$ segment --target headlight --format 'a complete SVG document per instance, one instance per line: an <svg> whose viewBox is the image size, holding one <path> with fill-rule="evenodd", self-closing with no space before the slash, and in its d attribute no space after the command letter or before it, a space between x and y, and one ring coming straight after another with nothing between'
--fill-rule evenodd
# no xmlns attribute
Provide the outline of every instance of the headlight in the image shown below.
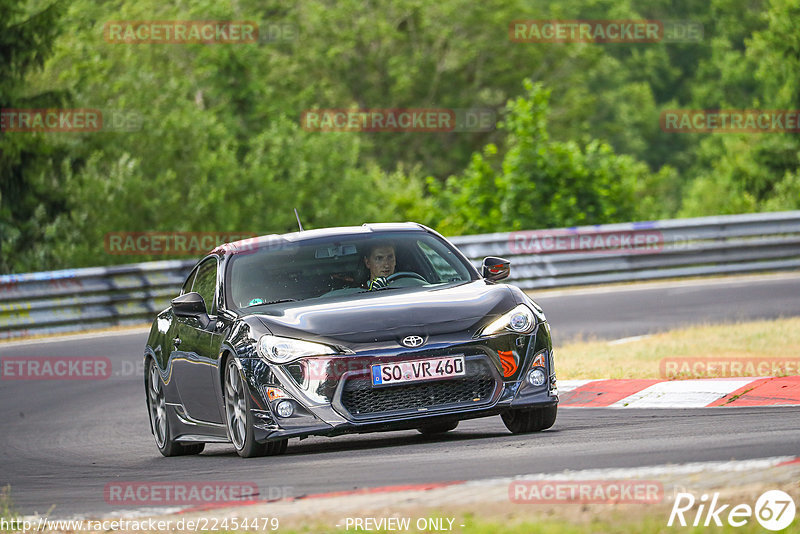
<svg viewBox="0 0 800 534"><path fill-rule="evenodd" d="M504 331L523 334L531 333L536 323L534 313L526 305L521 304L492 322L480 331L479 336L489 336Z"/></svg>
<svg viewBox="0 0 800 534"><path fill-rule="evenodd" d="M267 334L262 336L258 343L258 351L261 356L272 363L280 364L287 363L298 358L312 356L335 354L338 352L331 347L322 344Z"/></svg>

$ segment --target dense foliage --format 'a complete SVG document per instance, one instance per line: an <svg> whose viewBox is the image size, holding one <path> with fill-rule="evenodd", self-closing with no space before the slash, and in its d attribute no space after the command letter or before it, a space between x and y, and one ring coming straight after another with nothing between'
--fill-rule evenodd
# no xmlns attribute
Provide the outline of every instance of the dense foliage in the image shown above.
<svg viewBox="0 0 800 534"><path fill-rule="evenodd" d="M713 214L800 208L800 142L797 134L729 134L665 133L659 124L660 112L669 109L800 109L800 7L796 0L658 0L642 4L631 0L501 1L240 0L230 3L196 0L173 3L122 0L57 2L0 0L0 108L70 107L109 110L132 118L130 131L52 133L0 132L0 272L18 272L151 259L109 255L104 249L105 233L147 231L285 232L295 228L293 208L297 207L307 228L374 221L417 220L450 235ZM304 110L319 108L488 108L499 114L500 126L488 132L325 132L304 130L300 118ZM517 43L509 40L509 22L521 19L651 19L692 21L703 25L703 39L688 42L569 44ZM239 44L129 44L108 42L103 27L112 20L255 20L262 32L259 42Z"/></svg>

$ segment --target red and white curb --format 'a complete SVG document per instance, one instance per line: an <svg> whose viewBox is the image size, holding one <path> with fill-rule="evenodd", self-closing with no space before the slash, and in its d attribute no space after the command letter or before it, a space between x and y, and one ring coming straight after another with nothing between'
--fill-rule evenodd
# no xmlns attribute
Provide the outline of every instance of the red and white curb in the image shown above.
<svg viewBox="0 0 800 534"><path fill-rule="evenodd" d="M683 380L629 379L585 380L562 380L558 382L560 407L662 408L687 408L725 406L759 406L800 405L800 376L781 377L741 377Z"/></svg>
<svg viewBox="0 0 800 534"><path fill-rule="evenodd" d="M680 464L664 464L634 468L606 468L577 470L463 481L452 481L378 487L308 495L282 499L254 501L232 504L199 506L183 509L178 515L219 515L295 517L305 518L325 515L346 516L378 511L384 514L386 510L398 511L399 506L442 510L450 506L494 506L513 503L509 488L515 483L536 481L553 482L576 481L588 482L609 481L656 481L663 488L660 501L670 503L676 491L695 491L699 494L716 488L732 491L754 484L775 487L795 484L800 474L800 458L792 456L781 456L741 460L699 462Z"/></svg>

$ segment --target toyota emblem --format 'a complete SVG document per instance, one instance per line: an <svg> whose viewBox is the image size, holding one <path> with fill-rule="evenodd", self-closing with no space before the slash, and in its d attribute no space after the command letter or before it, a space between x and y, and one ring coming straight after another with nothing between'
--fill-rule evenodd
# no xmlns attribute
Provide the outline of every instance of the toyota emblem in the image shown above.
<svg viewBox="0 0 800 534"><path fill-rule="evenodd" d="M405 346L412 348L416 348L424 344L424 340L421 336L411 335L413 336L408 336L402 339L401 343Z"/></svg>

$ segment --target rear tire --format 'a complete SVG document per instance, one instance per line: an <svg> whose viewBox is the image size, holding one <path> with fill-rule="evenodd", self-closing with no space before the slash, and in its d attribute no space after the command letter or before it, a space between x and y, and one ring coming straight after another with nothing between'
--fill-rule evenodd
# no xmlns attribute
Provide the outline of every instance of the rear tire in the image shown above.
<svg viewBox="0 0 800 534"><path fill-rule="evenodd" d="M425 436L432 436L446 433L455 429L459 425L458 421L450 423L441 423L428 425L417 428L418 432Z"/></svg>
<svg viewBox="0 0 800 534"><path fill-rule="evenodd" d="M521 409L510 409L502 414L503 421L508 430L515 434L535 432L541 431L552 427L556 419L557 413L557 405L539 408Z"/></svg>
<svg viewBox="0 0 800 534"><path fill-rule="evenodd" d="M262 443L256 441L254 435L254 417L251 412L251 401L244 378L234 359L230 357L226 364L225 370L224 393L226 417L226 426L229 437L240 457L247 458L284 454L288 445L288 439L283 439Z"/></svg>
<svg viewBox="0 0 800 534"><path fill-rule="evenodd" d="M165 399L163 384L159 370L154 360L149 358L147 373L147 399L151 428L157 446L162 455L166 457L200 454L204 449L206 443L194 443L186 445L173 440Z"/></svg>

